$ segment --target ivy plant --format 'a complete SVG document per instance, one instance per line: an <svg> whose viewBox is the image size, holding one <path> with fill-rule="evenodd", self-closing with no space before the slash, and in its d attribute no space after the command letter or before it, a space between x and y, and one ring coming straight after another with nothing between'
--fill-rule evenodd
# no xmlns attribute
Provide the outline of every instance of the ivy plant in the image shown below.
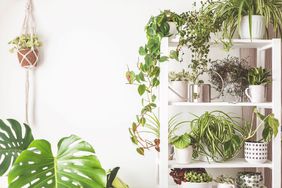
<svg viewBox="0 0 282 188"><path fill-rule="evenodd" d="M149 149L154 148L159 151L159 145L160 141L159 138L156 138L152 141L147 140L140 135L140 129L146 125L146 116L152 113L157 106L156 103L157 96L156 95L156 89L160 83L159 77L160 71L159 63L165 62L170 58L174 59L178 59L178 55L175 51L171 51L169 57L161 54L161 42L163 38L171 36L169 24L170 21L175 21L178 27L181 25L181 17L175 13L169 11L165 11L157 16L151 17L145 28L147 39L146 45L139 47L139 54L143 60L138 62L138 70L134 71L129 69L126 73L126 77L129 84L137 86L137 90L141 98L142 108L134 121L129 129L130 134L132 142L137 145L137 152L142 155L144 155L144 151Z"/></svg>

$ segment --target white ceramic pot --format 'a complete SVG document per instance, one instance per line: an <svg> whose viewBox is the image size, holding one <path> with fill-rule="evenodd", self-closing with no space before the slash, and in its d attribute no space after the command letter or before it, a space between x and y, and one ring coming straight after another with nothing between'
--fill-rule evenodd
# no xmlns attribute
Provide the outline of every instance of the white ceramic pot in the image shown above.
<svg viewBox="0 0 282 188"><path fill-rule="evenodd" d="M258 164L265 163L267 160L267 143L253 142L245 142L244 149L245 160L249 162L249 163Z"/></svg>
<svg viewBox="0 0 282 188"><path fill-rule="evenodd" d="M175 158L177 163L186 164L191 163L192 159L193 150L192 146L190 146L184 149L179 149L175 148Z"/></svg>
<svg viewBox="0 0 282 188"><path fill-rule="evenodd" d="M186 182L182 182L180 186L180 188L212 188L212 184L210 183L196 183Z"/></svg>
<svg viewBox="0 0 282 188"><path fill-rule="evenodd" d="M168 22L170 28L169 32L172 36L170 37L175 38L176 37L178 33L177 28L177 26L175 22Z"/></svg>
<svg viewBox="0 0 282 188"><path fill-rule="evenodd" d="M252 15L252 37L250 36L249 25L249 16L244 16L241 21L240 28L240 37L243 39L251 39L249 38L256 39L262 39L264 38L265 30L265 19L263 16L257 15Z"/></svg>
<svg viewBox="0 0 282 188"><path fill-rule="evenodd" d="M250 85L247 89L246 87L245 93L247 97L248 97L250 101L254 103L265 102L266 98L265 100L265 85Z"/></svg>
<svg viewBox="0 0 282 188"><path fill-rule="evenodd" d="M235 185L231 184L223 183L218 183L217 186L217 188L235 188Z"/></svg>
<svg viewBox="0 0 282 188"><path fill-rule="evenodd" d="M169 102L183 102L187 101L188 85L188 82L186 81L173 81L169 82L169 89L168 98Z"/></svg>

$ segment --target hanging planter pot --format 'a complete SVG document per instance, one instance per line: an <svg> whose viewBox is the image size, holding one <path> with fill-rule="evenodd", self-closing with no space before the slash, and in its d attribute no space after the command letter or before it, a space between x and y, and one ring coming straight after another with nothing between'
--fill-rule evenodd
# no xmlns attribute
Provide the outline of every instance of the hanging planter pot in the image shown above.
<svg viewBox="0 0 282 188"><path fill-rule="evenodd" d="M244 149L245 160L249 162L250 163L258 164L265 163L267 160L267 143L257 142L245 142Z"/></svg>
<svg viewBox="0 0 282 188"><path fill-rule="evenodd" d="M244 16L241 21L240 28L239 26L240 31L240 35L241 39L263 39L265 34L265 20L264 16L256 15L252 15L251 18L251 29L252 31L250 33L250 29L249 22L250 24L249 16Z"/></svg>
<svg viewBox="0 0 282 188"><path fill-rule="evenodd" d="M35 67L37 64L39 57L39 53L38 49L27 49L29 48L26 49L18 50L17 54L20 65L25 68L31 67Z"/></svg>

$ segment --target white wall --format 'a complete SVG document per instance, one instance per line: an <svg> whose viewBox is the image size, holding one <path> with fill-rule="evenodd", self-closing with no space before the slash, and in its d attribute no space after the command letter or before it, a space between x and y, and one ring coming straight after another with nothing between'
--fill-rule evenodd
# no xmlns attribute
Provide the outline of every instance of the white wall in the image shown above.
<svg viewBox="0 0 282 188"><path fill-rule="evenodd" d="M100 159L105 168L120 166L122 178L134 188L154 188L154 168L155 158L154 153L149 153L145 158L135 154L135 148L130 142L128 128L139 108L139 98L134 89L125 84L126 82L124 75L126 65L135 66L139 46L145 42L144 26L151 15L158 14L159 10L170 9L180 12L187 10L191 5L190 1L175 0L75 0L34 0L35 10L35 16L37 21L38 31L44 43L40 65L35 72L35 118L33 128L36 138L44 138L56 143L60 137L76 134L93 144ZM15 55L8 52L8 41L19 34L24 14L25 0L0 0L0 118L14 118L24 121L24 70L19 66Z"/></svg>
<svg viewBox="0 0 282 188"><path fill-rule="evenodd" d="M148 153L144 158L135 153L135 148L131 143L129 138L128 129L132 120L139 109L139 98L135 89L125 84L124 73L127 65L134 67L137 60L137 50L145 41L144 26L151 15L158 14L159 10L170 9L179 12L186 11L191 8L192 2L179 0L77 0L34 0L35 10L35 16L38 24L38 31L44 43L40 65L33 74L35 88L33 129L36 138L44 138L49 140L54 144L62 137L72 134L76 134L92 143L104 167L109 168L121 166L120 176L133 188L153 188L155 184L155 153ZM0 0L0 118L14 118L24 121L24 70L19 66L15 55L8 52L8 41L19 34L24 14L25 0Z"/></svg>

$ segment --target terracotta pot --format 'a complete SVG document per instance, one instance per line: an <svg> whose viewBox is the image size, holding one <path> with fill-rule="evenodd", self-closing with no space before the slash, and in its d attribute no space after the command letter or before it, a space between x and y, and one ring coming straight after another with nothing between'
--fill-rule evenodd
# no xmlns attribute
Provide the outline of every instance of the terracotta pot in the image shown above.
<svg viewBox="0 0 282 188"><path fill-rule="evenodd" d="M21 49L23 50L19 50L19 52L17 54L19 62L20 63L22 67L29 67L36 66L36 65L38 61L39 52L38 49L30 50L32 49Z"/></svg>

